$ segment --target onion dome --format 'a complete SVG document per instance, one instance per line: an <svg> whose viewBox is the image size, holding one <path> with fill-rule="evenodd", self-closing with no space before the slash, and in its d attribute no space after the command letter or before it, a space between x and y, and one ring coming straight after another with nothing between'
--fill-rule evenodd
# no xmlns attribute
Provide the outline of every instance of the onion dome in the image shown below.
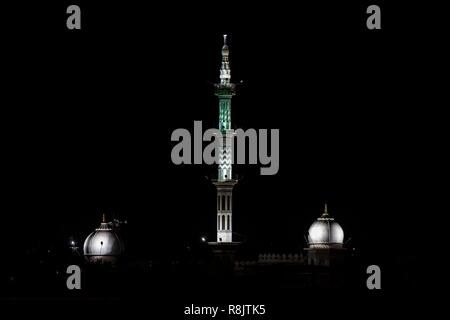
<svg viewBox="0 0 450 320"><path fill-rule="evenodd" d="M336 248L340 248L343 246L344 236L344 232L342 228L329 214L327 208L327 203L325 205L324 213L313 223L309 229L308 234L308 243L310 248L328 248L332 247Z"/></svg>

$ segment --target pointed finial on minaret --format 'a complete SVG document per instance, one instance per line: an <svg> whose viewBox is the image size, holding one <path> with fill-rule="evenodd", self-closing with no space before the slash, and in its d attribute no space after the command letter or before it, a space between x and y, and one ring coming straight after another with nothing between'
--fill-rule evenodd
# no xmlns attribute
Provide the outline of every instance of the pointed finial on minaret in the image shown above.
<svg viewBox="0 0 450 320"><path fill-rule="evenodd" d="M224 41L224 46L227 45L227 34L225 34L223 35Z"/></svg>
<svg viewBox="0 0 450 320"><path fill-rule="evenodd" d="M102 215L102 223L106 223L106 215L104 212Z"/></svg>

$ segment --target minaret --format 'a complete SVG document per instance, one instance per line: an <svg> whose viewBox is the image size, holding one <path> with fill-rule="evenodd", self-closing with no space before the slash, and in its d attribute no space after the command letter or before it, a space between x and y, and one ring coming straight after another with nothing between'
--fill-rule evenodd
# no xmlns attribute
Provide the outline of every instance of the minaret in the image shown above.
<svg viewBox="0 0 450 320"><path fill-rule="evenodd" d="M222 48L222 61L220 71L220 83L215 85L215 94L219 99L219 130L222 134L222 138L219 155L218 172L218 178L214 182L217 189L217 242L232 243L232 192L234 185L238 182L232 178L232 145L233 133L231 129L231 99L235 94L235 84L231 83L231 73L229 61L229 50L227 44L227 35L224 35L224 44Z"/></svg>

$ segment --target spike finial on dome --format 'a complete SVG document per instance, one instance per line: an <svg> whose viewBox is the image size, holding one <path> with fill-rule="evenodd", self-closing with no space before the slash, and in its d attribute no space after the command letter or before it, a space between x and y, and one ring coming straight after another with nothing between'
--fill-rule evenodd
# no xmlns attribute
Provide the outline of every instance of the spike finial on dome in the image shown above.
<svg viewBox="0 0 450 320"><path fill-rule="evenodd" d="M324 208L323 216L328 216L329 215L328 210L327 203L325 203Z"/></svg>
<svg viewBox="0 0 450 320"><path fill-rule="evenodd" d="M102 223L106 223L106 215L104 212L102 215Z"/></svg>

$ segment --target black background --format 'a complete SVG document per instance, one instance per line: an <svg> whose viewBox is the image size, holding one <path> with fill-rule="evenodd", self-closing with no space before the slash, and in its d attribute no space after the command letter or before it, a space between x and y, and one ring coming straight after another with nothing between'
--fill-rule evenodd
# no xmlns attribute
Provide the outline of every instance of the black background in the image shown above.
<svg viewBox="0 0 450 320"><path fill-rule="evenodd" d="M2 91L2 185L2 240L6 243L4 256L10 264L29 249L65 246L70 235L82 240L98 225L102 211L128 221L129 254L142 257L171 256L203 235L215 236L215 189L204 176L215 176L216 168L204 166L175 166L170 162L171 134L175 128L186 128L193 132L193 120L202 120L205 128L217 126L218 105L211 83L218 81L222 35L228 33L233 81L244 81L232 103L232 121L235 128L280 128L280 170L276 176L259 176L259 166L238 166L235 172L244 178L234 190L234 229L262 252L292 252L304 246L304 236L310 224L322 211L324 202L328 202L330 211L343 227L352 244L369 263L390 266L405 258L415 272L422 255L423 227L437 196L433 179L437 178L434 156L436 131L438 79L442 41L437 14L439 8L422 4L376 2L382 9L382 30L367 30L366 23L368 2L313 2L242 5L238 3L144 5L130 2L76 1L82 12L82 30L67 30L65 10L70 2L15 5L4 12L4 63ZM406 282L418 282L414 272ZM395 276L386 286L394 286Z"/></svg>

